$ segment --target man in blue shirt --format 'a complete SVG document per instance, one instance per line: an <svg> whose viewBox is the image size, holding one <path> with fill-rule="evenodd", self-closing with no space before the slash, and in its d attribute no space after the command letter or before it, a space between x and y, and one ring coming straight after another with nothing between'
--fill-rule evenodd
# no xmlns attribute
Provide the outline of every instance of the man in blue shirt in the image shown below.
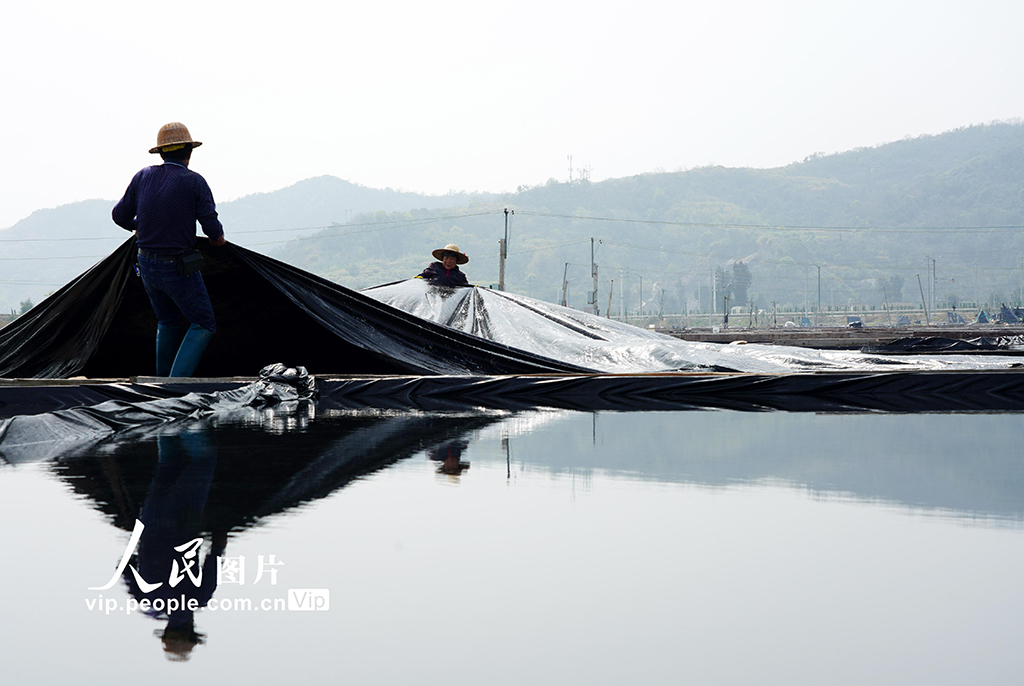
<svg viewBox="0 0 1024 686"><path fill-rule="evenodd" d="M163 126L158 133L157 145L148 152L161 154L164 164L145 168L137 173L112 212L113 221L124 229L135 232L139 253L138 262L142 281L158 320L156 339L156 376L191 377L210 339L217 329L211 302L199 269L201 258L195 250L197 220L214 247L226 244L223 228L218 218L211 190L203 177L188 169L192 149L202 144L193 140L184 124L175 122Z"/></svg>

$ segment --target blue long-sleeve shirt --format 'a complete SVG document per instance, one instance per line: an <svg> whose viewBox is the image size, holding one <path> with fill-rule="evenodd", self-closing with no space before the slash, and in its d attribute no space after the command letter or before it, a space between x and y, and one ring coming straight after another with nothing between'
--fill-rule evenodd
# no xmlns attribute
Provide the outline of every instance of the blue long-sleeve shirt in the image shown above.
<svg viewBox="0 0 1024 686"><path fill-rule="evenodd" d="M161 254L177 254L193 248L196 240L196 221L200 223L205 234L211 239L217 239L225 233L218 218L212 193L206 181L201 175L174 161L168 161L161 165L144 168L135 175L122 198L113 209L112 218L116 224L129 231L137 231L137 244L140 249Z"/></svg>

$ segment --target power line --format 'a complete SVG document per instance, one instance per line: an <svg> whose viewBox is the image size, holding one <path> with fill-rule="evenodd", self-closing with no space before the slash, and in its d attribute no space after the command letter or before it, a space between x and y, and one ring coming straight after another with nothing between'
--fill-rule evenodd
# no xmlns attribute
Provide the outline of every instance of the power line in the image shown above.
<svg viewBox="0 0 1024 686"><path fill-rule="evenodd" d="M99 256L57 256L37 257L15 258L0 258L0 261L37 261L60 260L70 260L93 259L104 259L110 255L101 255Z"/></svg>
<svg viewBox="0 0 1024 686"><path fill-rule="evenodd" d="M518 210L519 214L528 216L622 223L673 226L696 228L745 229L776 231L855 232L866 231L910 234L917 233L966 233L1011 232L1024 229L1024 225L895 227L891 226L841 226L748 224L719 222L691 222L621 218L590 215L574 215ZM340 224L333 223L329 225L231 231L231 235L245 235L308 231L319 231L328 229L371 226L375 227L366 231L347 231L336 234L301 237L289 240L316 240L385 230L402 226L416 226L439 221L497 214L502 211L486 211L419 218L397 219ZM0 239L0 243L52 242L118 240L116 236L100 237L79 237L55 239L40 238ZM272 245L288 242L287 240L262 243L252 245Z"/></svg>
<svg viewBox="0 0 1024 686"><path fill-rule="evenodd" d="M431 223L431 222L480 216L497 213L493 211L465 213L424 218L392 219L387 220L305 227L296 227L273 229L259 229L235 231L229 231L230 235L242 235L335 229L340 228L372 226L376 228L366 231L349 231L337 234L323 236L303 237L289 240L305 240L334 237L338 237L407 226L413 226ZM83 241L118 240L124 241L123 237L112 236L100 237L47 238L36 238L0 239L0 243L56 242ZM272 243L265 243L257 245L267 245L286 242L288 241L279 241Z"/></svg>
<svg viewBox="0 0 1024 686"><path fill-rule="evenodd" d="M321 230L341 228L369 226L380 227L373 230L384 230L388 228L396 228L401 225L412 226L438 221L495 214L495 211L479 212L416 218L387 220L340 224L334 224L323 226L271 229L265 229L241 231L232 231L231 235L241 235L271 233L294 231ZM366 231L355 231L336 234L336 236L342 236L362 233Z"/></svg>
<svg viewBox="0 0 1024 686"><path fill-rule="evenodd" d="M761 262L785 265L808 267L824 266L835 267L843 267L853 269L876 269L892 271L911 271L920 268L916 265L861 263L856 264L835 262L822 260L811 262L805 262L788 259L775 259L758 256L741 256L681 250L606 240L600 241L605 244L659 252L673 253L708 258L715 258L751 262ZM1020 267L994 267L985 269L987 271L1017 271Z"/></svg>
<svg viewBox="0 0 1024 686"><path fill-rule="evenodd" d="M512 251L507 254L511 255L523 255L570 245L575 245L588 243L590 238L578 240L546 245L530 249ZM478 259L486 259L498 257L500 253L489 253L479 257Z"/></svg>
<svg viewBox="0 0 1024 686"><path fill-rule="evenodd" d="M32 281L30 280L0 280L0 283L23 285L36 285L59 286L65 285L65 282Z"/></svg>
<svg viewBox="0 0 1024 686"><path fill-rule="evenodd" d="M91 241L112 240L125 241L125 236L108 236L106 237L80 237L58 238L36 238L14 239L0 239L0 243L15 243L38 242L51 242L58 241L62 243L74 241Z"/></svg>
<svg viewBox="0 0 1024 686"><path fill-rule="evenodd" d="M909 227L881 226L832 226L810 225L782 225L694 222L683 222L677 221L632 219L582 215L572 215L523 211L519 210L520 215L544 217L641 224L663 225L696 228L718 228L751 229L786 231L826 231L844 232L867 231L903 233L929 233L933 232L962 233L1008 232L1024 229L1024 225L974 226L941 226Z"/></svg>
<svg viewBox="0 0 1024 686"><path fill-rule="evenodd" d="M322 234L311 236L300 237L284 240L250 244L253 247L269 245L276 245L296 241L302 241L321 240L331 238L340 238L355 235L378 232L391 229L425 225L444 220L480 216L495 213L493 212L480 212L423 219L405 220L381 227L376 223L359 224L354 226L375 226L375 228L356 231L348 231L332 234ZM339 228L338 225L324 228ZM341 225L342 229L350 225ZM236 232L240 234L247 232Z"/></svg>

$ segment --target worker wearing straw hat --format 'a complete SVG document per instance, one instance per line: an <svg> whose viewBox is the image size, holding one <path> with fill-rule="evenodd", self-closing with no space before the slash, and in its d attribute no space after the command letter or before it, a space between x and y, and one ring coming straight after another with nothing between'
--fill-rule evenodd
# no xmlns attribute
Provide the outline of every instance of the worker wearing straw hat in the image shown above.
<svg viewBox="0 0 1024 686"><path fill-rule="evenodd" d="M114 222L127 230L136 232L140 276L158 320L156 336L156 376L186 377L192 376L210 339L216 331L216 323L211 302L200 271L202 257L195 248L197 220L213 246L225 245L224 230L218 218L211 190L202 176L188 169L192 150L203 143L193 140L185 125L175 122L164 125L158 132L157 144L148 152L161 155L164 164L145 168L135 175L122 198L113 209L112 216Z"/></svg>
<svg viewBox="0 0 1024 686"><path fill-rule="evenodd" d="M459 269L458 265L466 264L469 260L468 256L461 252L456 244L449 244L444 247L432 251L432 255L437 261L430 264L416 277L431 280L437 285L452 286L469 286L467 278L463 272Z"/></svg>

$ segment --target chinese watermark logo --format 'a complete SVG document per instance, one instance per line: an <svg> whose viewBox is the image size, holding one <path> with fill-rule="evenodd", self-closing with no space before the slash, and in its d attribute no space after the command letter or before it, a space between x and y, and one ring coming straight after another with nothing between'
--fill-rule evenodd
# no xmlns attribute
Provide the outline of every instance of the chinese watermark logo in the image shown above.
<svg viewBox="0 0 1024 686"><path fill-rule="evenodd" d="M200 551L204 539L198 537L172 548L175 554L172 558L166 583L169 589L175 589L187 579L197 589L203 586L203 565L200 561ZM109 581L104 586L88 587L89 591L104 591L113 587L124 575L126 569L130 571L140 591L148 595L164 586L164 580L145 579L136 567L130 563L141 539L146 524L137 519L134 528L118 567ZM330 608L329 589L287 589L287 609L293 611L326 611ZM216 558L216 585L246 585L247 569L245 556L218 556ZM265 598L254 603L249 599L235 599L209 600L206 606L208 610L284 610L285 600ZM200 603L194 598L186 598L183 594L180 599L129 600L125 609L130 612L140 608L172 611L176 609L197 610ZM277 586L279 568L286 564L275 555L257 555L254 578L250 585L259 585L264 578L268 578L270 586ZM99 608L109 615L116 600L107 598L104 603L102 595L96 600L86 600L88 609Z"/></svg>

